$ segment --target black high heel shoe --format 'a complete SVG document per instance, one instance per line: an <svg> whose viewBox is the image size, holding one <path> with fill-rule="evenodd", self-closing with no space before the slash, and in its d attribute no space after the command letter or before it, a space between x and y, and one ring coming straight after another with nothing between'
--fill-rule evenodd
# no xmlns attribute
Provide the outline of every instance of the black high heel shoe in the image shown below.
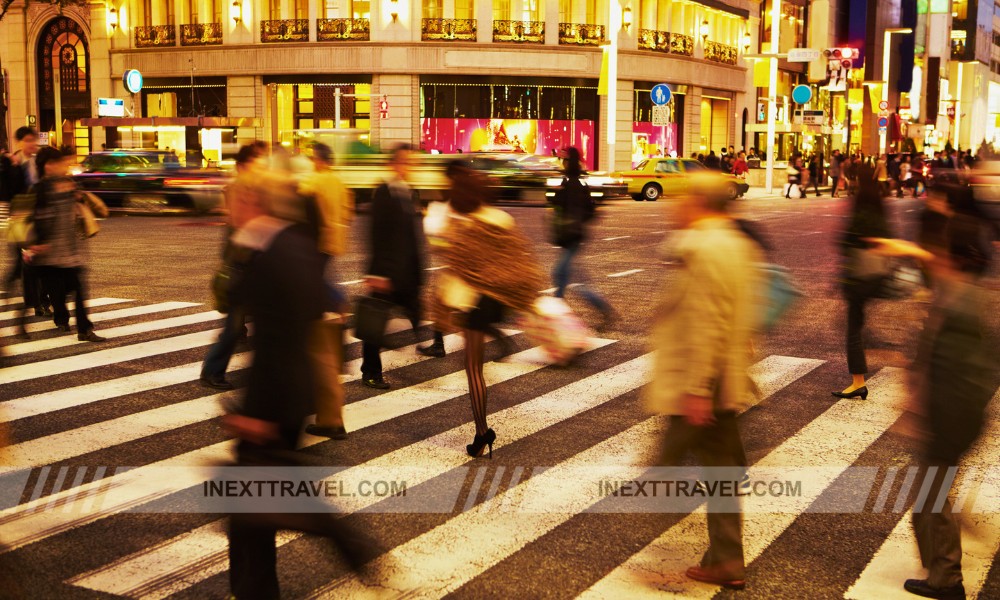
<svg viewBox="0 0 1000 600"><path fill-rule="evenodd" d="M476 434L472 444L467 445L467 453L473 457L481 457L482 455L487 446L489 450L489 458L492 459L492 446L496 439L496 435L493 429L489 429L482 435Z"/></svg>
<svg viewBox="0 0 1000 600"><path fill-rule="evenodd" d="M859 397L863 400L866 400L868 395L868 390L867 386L863 386L850 392L837 392L835 391L831 393L835 397L847 399L855 398Z"/></svg>

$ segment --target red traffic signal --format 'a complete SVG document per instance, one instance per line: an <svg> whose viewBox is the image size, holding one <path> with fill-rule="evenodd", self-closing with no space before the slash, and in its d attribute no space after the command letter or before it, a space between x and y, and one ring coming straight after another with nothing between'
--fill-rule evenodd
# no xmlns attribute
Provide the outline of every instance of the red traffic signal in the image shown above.
<svg viewBox="0 0 1000 600"><path fill-rule="evenodd" d="M846 60L859 58L860 54L859 50L855 48L846 47L844 48L831 48L824 50L824 56L829 59L836 60L844 59Z"/></svg>
<svg viewBox="0 0 1000 600"><path fill-rule="evenodd" d="M389 109L389 104L387 100L383 98L380 102L380 111L383 112L387 112Z"/></svg>

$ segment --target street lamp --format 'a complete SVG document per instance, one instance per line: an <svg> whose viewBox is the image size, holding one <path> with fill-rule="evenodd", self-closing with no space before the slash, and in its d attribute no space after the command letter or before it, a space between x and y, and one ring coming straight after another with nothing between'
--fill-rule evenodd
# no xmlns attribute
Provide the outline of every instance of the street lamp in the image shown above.
<svg viewBox="0 0 1000 600"><path fill-rule="evenodd" d="M892 34L909 34L913 32L912 28L887 28L884 33L882 76L885 82L882 86L881 93L881 101L888 101L889 74L890 64L890 55L889 48ZM887 142L887 135L884 130L880 130L879 137L879 143L880 153L888 153Z"/></svg>

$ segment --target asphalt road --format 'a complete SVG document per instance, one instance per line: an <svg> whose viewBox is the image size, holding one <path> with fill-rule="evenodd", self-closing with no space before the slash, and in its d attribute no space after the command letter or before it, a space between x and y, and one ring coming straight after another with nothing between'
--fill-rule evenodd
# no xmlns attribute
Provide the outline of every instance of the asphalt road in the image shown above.
<svg viewBox="0 0 1000 600"><path fill-rule="evenodd" d="M473 435L458 340L444 359L416 360L407 331L393 334L386 376L395 389L377 393L354 381L346 382L348 441L309 440L308 452L318 464L363 468L423 467L432 471L420 490L442 502L435 484L458 476L460 501L452 511L352 511L345 521L362 527L393 551L378 562L397 590L409 590L413 597L635 597L654 594L696 598L904 598L902 579L920 575L909 534L905 479L889 472L912 464L913 441L893 428L909 396L899 369L908 366L927 305L912 300L876 302L870 309L868 340L873 393L867 401L835 401L829 393L850 383L844 354L845 308L837 287L838 256L835 245L847 205L845 200L825 197L800 200L758 199L741 201L740 214L759 223L774 246L772 260L789 268L805 295L778 327L757 344L757 379L765 397L739 419L751 464L832 472L814 501L784 515L761 511L745 521L749 587L741 593L686 581L681 574L708 541L697 516L597 509L566 481L576 468L600 463L654 465L663 423L644 414L638 392L646 380L643 358L656 302L672 278L658 251L674 223L670 203L613 202L602 208L582 258L590 284L613 304L620 317L570 368L546 367L524 335L514 337L521 354L488 368L489 408L498 437L493 460L466 460L463 446ZM197 366L221 321L211 311L208 281L217 264L224 228L218 217L127 217L108 218L90 245L89 294L106 316L96 328L115 337L99 346L68 343L40 320L30 342L8 339L7 368L0 372L0 418L8 418L18 464L34 467L19 489L24 506L0 509L0 568L17 575L25 589L0 596L31 598L226 598L228 585L222 515L190 512L191 494L156 495L115 468L137 467L159 484L186 487L204 472L194 467L226 460L226 437L218 425L219 401L197 383ZM284 598L359 597L365 591L320 538L290 536L277 552ZM987 512L973 515L976 530L966 548L966 583L971 597L1000 598L1000 568L995 563L1000 535L1000 491ZM548 270L558 254L547 239L546 211L539 208L506 208L535 243L538 258ZM353 295L364 272L365 218L355 223L351 251L337 262L338 278ZM986 479L996 485L997 419L995 401L989 430L970 462L994 469ZM493 505L533 482L542 510L498 513ZM912 237L920 205L912 199L889 200L897 235ZM995 342L1000 328L1000 281L996 266L983 283L990 290L989 335ZM847 497L861 497L862 511L802 510ZM568 301L586 321L596 323L598 315L573 292ZM859 482L847 467L875 467L875 484ZM229 374L234 384L246 384L246 357ZM0 327L13 327L14 299L2 311ZM174 482L155 467L186 465ZM106 484L90 507L80 490L97 490ZM361 350L356 342L347 348L347 359L357 361ZM431 331L423 326L418 339L429 340Z"/></svg>

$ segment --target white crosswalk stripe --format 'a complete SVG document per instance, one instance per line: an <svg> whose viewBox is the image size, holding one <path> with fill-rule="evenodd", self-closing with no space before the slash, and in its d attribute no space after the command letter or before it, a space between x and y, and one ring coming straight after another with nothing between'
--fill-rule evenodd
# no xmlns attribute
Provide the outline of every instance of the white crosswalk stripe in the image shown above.
<svg viewBox="0 0 1000 600"><path fill-rule="evenodd" d="M95 298L97 299L87 300L86 305L89 308L94 308L124 303L133 301L128 299L114 298ZM9 320L21 317L22 308L17 309L0 312L0 320ZM75 302L68 302L67 306L72 316L72 312L75 307ZM19 301L11 303L24 304ZM32 311L31 315L35 314Z"/></svg>
<svg viewBox="0 0 1000 600"><path fill-rule="evenodd" d="M232 442L217 437L157 455L153 462L93 479L71 466L90 455L111 456L155 443L156 436L211 422L223 413L223 402L240 397L240 391L217 393L197 385L201 367L190 351L205 352L221 330L203 328L224 317L193 302L156 302L92 313L104 336L144 335L140 341L110 348L76 343L76 336L53 336L50 322L31 322L29 331L46 337L5 347L21 363L0 371L0 417L14 426L16 443L2 451L5 465L36 468L37 479L23 504L0 510L1 554L31 551L98 522L117 523L126 512L160 505L174 494L210 480L217 466L232 459ZM440 598L498 570L533 543L548 544L550 535L595 508L596 496L581 493L580 469L607 466L618 481L642 476L664 434L665 421L637 413L636 392L649 381L649 355L629 355L542 390L536 384L549 363L540 348L530 348L484 367L489 389L515 389L516 402L490 411L490 424L499 434L494 449L499 455L548 438L558 428L575 427L595 411L630 407L635 417L613 433L586 440L585 448L533 474L509 469L510 481L481 469L472 487L487 494L481 502L474 493L428 529L415 531L374 561L385 580L376 588L351 575L309 581L312 598L397 597ZM771 469L793 469L804 478L804 495L789 502L790 510L765 510L760 498L744 498L744 551L748 565L781 543L782 538L896 422L909 399L903 370L884 368L869 380L869 401L839 400L780 441L750 468L750 476ZM200 585L220 586L229 563L225 518L147 538L155 541L114 553L115 540L97 538L82 543L105 546L101 560L59 578L77 591L154 600L177 594L202 595ZM683 570L698 562L707 544L703 506L587 579L582 598L714 597L722 588L685 579ZM345 425L359 441L375 426L407 422L408 416L463 398L469 389L460 359L462 336L448 335L446 359L432 359L418 354L414 343L381 353L388 379L401 386L345 405ZM374 471L417 488L442 476L496 463L470 459L463 450L474 429L468 421L456 427L454 422L370 456L336 473L340 485L356 486ZM1000 439L991 428L964 462L971 484L979 484L974 526L963 539L965 580L970 598L980 597L1000 549L1000 511L989 505L1000 492L995 460ZM900 513L898 523L875 554L842 587L849 599L898 597L903 578L920 574L906 503L896 494L878 501ZM772 354L750 368L756 391L753 405L766 410L774 396L809 384L825 360ZM356 496L339 499L339 511L374 520L381 497ZM303 534L282 531L276 541L291 557L300 552ZM615 356L615 339L593 339L585 355ZM231 357L230 371L248 369L253 355L245 350ZM360 379L360 358L345 364L344 383ZM407 340L408 320L394 319L388 331ZM92 372L126 363L113 377L94 380ZM1000 419L1000 393L989 413L993 428ZM90 306L111 306L132 300L100 298ZM303 446L318 446L328 439L304 435ZM0 301L16 319L17 298ZM94 421L104 406L120 408L110 416ZM91 415L84 424L73 423L78 408ZM16 325L5 323L0 334L16 333ZM18 394L18 384L42 385ZM765 431L743 431L744 437L769 434ZM132 407L131 399L158 398ZM473 540L488 540L469 554ZM17 430L35 432L18 440ZM170 468L168 480L155 476ZM421 368L435 374L421 379Z"/></svg>

